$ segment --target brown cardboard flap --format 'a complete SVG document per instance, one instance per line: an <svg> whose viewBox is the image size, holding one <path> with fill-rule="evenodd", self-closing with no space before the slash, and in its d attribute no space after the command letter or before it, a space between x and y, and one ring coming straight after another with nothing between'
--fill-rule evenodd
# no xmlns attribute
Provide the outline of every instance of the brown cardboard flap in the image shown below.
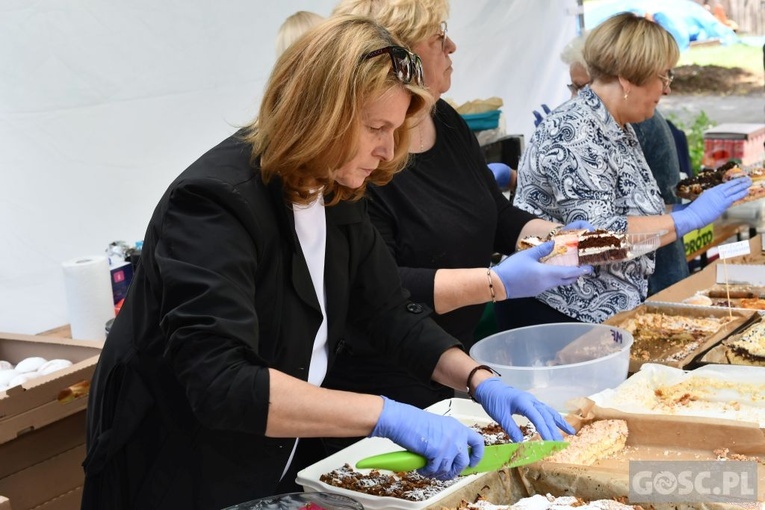
<svg viewBox="0 0 765 510"><path fill-rule="evenodd" d="M84 475L81 464L85 457L85 445L83 444L49 458L44 461L29 468L0 479L0 493L6 494L17 510L27 510L52 500L64 493L83 485Z"/></svg>
<svg viewBox="0 0 765 510"><path fill-rule="evenodd" d="M427 510L445 510L458 508L462 501L474 502L479 495L487 501L503 504L512 504L529 495L517 469L502 469L496 472L486 473L466 486L433 504L423 508Z"/></svg>
<svg viewBox="0 0 765 510"><path fill-rule="evenodd" d="M698 449L700 445L712 445L716 448L729 448L731 452L748 455L765 455L765 430L754 423L713 418L664 415L647 415L628 413L595 405L591 410L596 419L621 419L627 421L629 432L627 444L676 448Z"/></svg>
<svg viewBox="0 0 765 510"><path fill-rule="evenodd" d="M660 427L664 426L664 420L709 424L713 426L735 426L736 433L749 438L757 445L759 435L748 429L759 427L765 429L765 380L762 376L762 368L757 367L709 365L690 371L657 364L648 364L616 388L597 393L580 403L580 408L594 417L620 416L662 417ZM696 431L694 438L704 431Z"/></svg>
<svg viewBox="0 0 765 510"><path fill-rule="evenodd" d="M751 456L765 464L765 435L756 425L741 425L734 422L718 424L717 420L629 414L611 410L600 409L594 406L584 412L593 414L598 419L625 419L628 424L629 434L625 450L589 466L559 464L543 461L518 468L524 482L530 493L550 493L557 496L570 495L587 500L616 498L626 500L629 494L629 462L635 460L717 460L715 449L728 447L731 452ZM656 510L696 509L709 510L727 510L742 507L738 505L721 503L695 504L691 505L659 504L652 506ZM765 480L765 465L758 465L758 480ZM761 482L758 486L758 499L765 500L765 488Z"/></svg>
<svg viewBox="0 0 765 510"><path fill-rule="evenodd" d="M646 302L680 303L685 299L716 285L717 269L717 265L722 263L719 258L700 271L694 273L682 280L659 292L647 298ZM762 238L759 234L749 240L750 248L750 254L725 260L725 264L761 264L765 263L765 257L762 252Z"/></svg>
<svg viewBox="0 0 765 510"><path fill-rule="evenodd" d="M34 508L34 510L80 510L81 507L83 486L79 486L69 490L62 494L51 499Z"/></svg>
<svg viewBox="0 0 765 510"><path fill-rule="evenodd" d="M0 445L0 479L22 470L28 469L40 463L53 456L71 449L85 443L86 431L86 412L82 410L44 427L36 429L13 440Z"/></svg>

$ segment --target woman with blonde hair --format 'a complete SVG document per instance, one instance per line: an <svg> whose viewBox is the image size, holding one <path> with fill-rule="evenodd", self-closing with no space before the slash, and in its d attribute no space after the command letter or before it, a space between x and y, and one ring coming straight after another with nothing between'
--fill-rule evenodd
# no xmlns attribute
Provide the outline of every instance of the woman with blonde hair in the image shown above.
<svg viewBox="0 0 765 510"><path fill-rule="evenodd" d="M319 14L309 11L298 11L285 19L277 32L276 45L276 52L277 56L281 55L286 49L307 31L322 22L325 18Z"/></svg>
<svg viewBox="0 0 765 510"><path fill-rule="evenodd" d="M362 196L368 182L386 183L406 162L411 120L428 109L433 100L422 86L421 62L383 28L366 18L343 15L327 21L290 46L276 62L262 100L257 120L201 156L172 183L156 208L146 233L141 260L127 297L105 343L92 382L88 406L87 452L82 509L110 510L160 508L216 509L295 489L295 473L308 465L299 447L305 437L383 436L428 459L422 474L450 479L483 455L483 437L451 417L440 416L379 396L329 390L319 387L344 338L346 322L365 331L384 354L421 377L457 388L470 387L495 419L513 431L512 413L526 414L547 439L560 437L558 426L571 430L559 416L527 393L486 384L487 375L459 346L459 342L439 328L407 298L385 245L368 218Z"/></svg>
<svg viewBox="0 0 765 510"><path fill-rule="evenodd" d="M736 179L706 191L690 205L665 205L631 124L641 122L653 116L661 97L671 92L672 70L680 55L674 38L658 24L630 13L621 13L610 18L592 30L585 43L584 56L591 83L580 90L577 96L557 108L539 124L520 160L515 206L552 221L586 220L597 227L620 233L661 233L660 244L665 246L693 230L711 223L737 200L746 196L751 181L747 178ZM599 323L618 312L636 307L647 297L648 278L654 271L655 255L651 253L631 260L597 267L593 274L585 276L571 286L546 291L535 298L516 301L515 327L542 322L577 321ZM549 320L538 321L543 316Z"/></svg>
<svg viewBox="0 0 765 510"><path fill-rule="evenodd" d="M533 296L544 290L568 284L590 271L590 267L562 267L540 263L539 259L552 251L552 242L530 250L514 253L518 240L529 235L546 235L561 224L544 220L513 207L500 190L485 160L475 135L456 111L440 97L451 87L452 64L451 57L457 47L448 34L449 4L447 0L343 0L334 8L334 13L371 16L422 58L425 84L437 101L434 110L421 118L411 130L408 148L411 158L406 170L396 175L390 184L382 187L369 186L370 216L397 262L402 283L419 305L435 310L435 321L462 342L467 350L474 342L475 331L487 303L503 300L510 297ZM379 357L370 338L362 331L351 329L348 335L348 348L341 352L325 384L332 388L378 393L422 407L453 396L453 389L415 378L404 368ZM490 266L493 253L512 254L497 265Z"/></svg>

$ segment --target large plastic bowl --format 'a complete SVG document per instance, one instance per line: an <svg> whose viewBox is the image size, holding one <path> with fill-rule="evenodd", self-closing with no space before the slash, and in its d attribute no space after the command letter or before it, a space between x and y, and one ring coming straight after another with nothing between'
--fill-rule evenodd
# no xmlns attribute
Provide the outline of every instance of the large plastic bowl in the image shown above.
<svg viewBox="0 0 765 510"><path fill-rule="evenodd" d="M554 323L525 327L496 333L477 342L470 350L470 355L479 363L488 365L498 372L506 384L528 391L558 411L574 410L568 402L578 397L586 397L605 389L616 387L626 379L628 374L630 348L633 341L632 335L626 330L607 325L574 323Z"/></svg>

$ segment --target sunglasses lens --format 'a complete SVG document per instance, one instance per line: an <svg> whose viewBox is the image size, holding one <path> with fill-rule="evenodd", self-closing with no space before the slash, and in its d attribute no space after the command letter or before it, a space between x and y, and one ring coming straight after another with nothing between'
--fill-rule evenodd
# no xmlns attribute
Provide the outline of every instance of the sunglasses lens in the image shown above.
<svg viewBox="0 0 765 510"><path fill-rule="evenodd" d="M414 81L420 86L424 86L424 82L421 61L418 56L399 46L391 46L373 51L363 56L362 59L369 59L384 54L390 55L391 60L394 73L401 82L408 84Z"/></svg>
<svg viewBox="0 0 765 510"><path fill-rule="evenodd" d="M412 62L408 52L402 48L391 48L391 55L393 58L394 70L401 81L405 83L410 83L412 80Z"/></svg>
<svg viewBox="0 0 765 510"><path fill-rule="evenodd" d="M415 56L415 61L413 64L415 72L414 71L416 83L420 86L424 86L424 80L422 62L419 56Z"/></svg>

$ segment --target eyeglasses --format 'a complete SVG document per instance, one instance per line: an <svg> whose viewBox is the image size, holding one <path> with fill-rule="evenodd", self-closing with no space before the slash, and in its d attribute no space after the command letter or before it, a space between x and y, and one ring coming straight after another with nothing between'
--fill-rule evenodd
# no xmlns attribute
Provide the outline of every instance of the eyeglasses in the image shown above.
<svg viewBox="0 0 765 510"><path fill-rule="evenodd" d="M665 89L670 87L671 84L674 79L674 73L672 69L668 70L666 75L659 75L658 77L662 80L663 86Z"/></svg>
<svg viewBox="0 0 765 510"><path fill-rule="evenodd" d="M438 37L441 38L441 48L442 52L445 51L446 47L447 33L447 22L445 21L441 21L439 25L439 28Z"/></svg>
<svg viewBox="0 0 765 510"><path fill-rule="evenodd" d="M572 95L577 93L582 89L590 83L581 84L581 85L574 83L570 83L566 85L569 91L570 91Z"/></svg>
<svg viewBox="0 0 765 510"><path fill-rule="evenodd" d="M423 75L422 62L419 56L400 46L389 46L376 50L372 51L362 56L361 60L365 60L385 54L389 55L391 59L394 73L399 80L405 84L410 84L413 80L419 87L425 87Z"/></svg>

